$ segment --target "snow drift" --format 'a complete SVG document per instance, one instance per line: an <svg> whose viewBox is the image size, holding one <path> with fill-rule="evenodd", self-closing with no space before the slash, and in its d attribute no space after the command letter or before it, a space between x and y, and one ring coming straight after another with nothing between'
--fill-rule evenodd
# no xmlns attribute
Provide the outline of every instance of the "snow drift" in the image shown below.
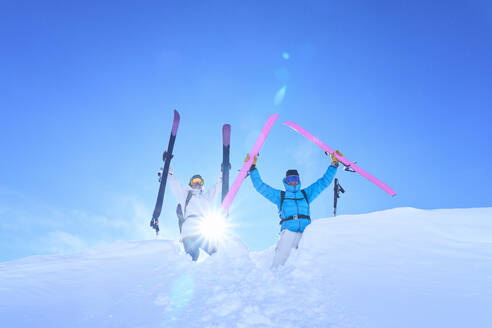
<svg viewBox="0 0 492 328"><path fill-rule="evenodd" d="M192 263L182 250L178 242L161 240L120 243L88 250L77 254L54 256L37 256L0 264L0 326L5 327L300 327L484 327L492 322L490 307L492 299L492 209L419 210L408 207L380 212L315 220L305 232L298 250L294 251L285 266L276 271L269 270L274 247L262 252L252 254L236 236L227 241L216 254L198 263Z"/></svg>

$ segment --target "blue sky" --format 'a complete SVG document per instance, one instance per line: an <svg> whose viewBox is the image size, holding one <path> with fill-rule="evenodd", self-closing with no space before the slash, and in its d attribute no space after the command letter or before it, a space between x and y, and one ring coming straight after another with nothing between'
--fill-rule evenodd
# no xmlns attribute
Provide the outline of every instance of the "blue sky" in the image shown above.
<svg viewBox="0 0 492 328"><path fill-rule="evenodd" d="M294 121L398 191L394 199L358 175L340 172L338 176L346 192L339 201L339 214L354 214L405 206L425 209L492 206L490 160L492 89L492 6L486 1L267 1L121 1L115 2L5 1L1 3L0 134L0 261L32 255L66 252L120 240L154 238L149 223L157 191L156 171L162 165L161 154L167 145L173 108L182 113L173 162L177 176L185 182L192 174L202 173L208 185L217 178L221 160L221 125L232 124L232 177L237 171L269 114L281 113L262 150L258 164L263 179L278 189L286 169L298 168L305 187L322 175L329 161L318 148L280 123ZM277 208L257 194L246 180L235 201L233 215L235 230L252 250L261 250L275 243L278 232ZM167 192L161 219L164 238L177 238L174 196ZM332 185L311 205L314 218L332 216ZM284 97L276 96L283 87Z"/></svg>

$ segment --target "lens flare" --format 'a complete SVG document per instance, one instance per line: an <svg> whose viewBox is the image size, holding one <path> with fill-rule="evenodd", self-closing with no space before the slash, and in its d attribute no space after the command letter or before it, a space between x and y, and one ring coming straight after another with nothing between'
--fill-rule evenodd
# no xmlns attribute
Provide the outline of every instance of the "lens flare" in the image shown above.
<svg viewBox="0 0 492 328"><path fill-rule="evenodd" d="M207 242L213 245L215 245L226 238L229 229L229 225L224 216L219 210L215 210L209 212L205 214L200 223L199 227L199 231L202 238Z"/></svg>
<svg viewBox="0 0 492 328"><path fill-rule="evenodd" d="M274 105L276 106L280 105L283 101L284 100L287 86L284 85L276 94L274 98Z"/></svg>

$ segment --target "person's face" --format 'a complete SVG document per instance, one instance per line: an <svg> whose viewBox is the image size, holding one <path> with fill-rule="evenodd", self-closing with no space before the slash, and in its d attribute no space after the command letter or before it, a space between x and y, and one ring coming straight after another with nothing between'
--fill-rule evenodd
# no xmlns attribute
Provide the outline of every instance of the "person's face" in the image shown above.
<svg viewBox="0 0 492 328"><path fill-rule="evenodd" d="M198 183L193 184L192 187L191 185L192 189L198 190L202 189L202 185Z"/></svg>
<svg viewBox="0 0 492 328"><path fill-rule="evenodd" d="M299 176L295 175L291 175L293 176L288 176L285 178L288 185L294 186L298 185L300 181Z"/></svg>

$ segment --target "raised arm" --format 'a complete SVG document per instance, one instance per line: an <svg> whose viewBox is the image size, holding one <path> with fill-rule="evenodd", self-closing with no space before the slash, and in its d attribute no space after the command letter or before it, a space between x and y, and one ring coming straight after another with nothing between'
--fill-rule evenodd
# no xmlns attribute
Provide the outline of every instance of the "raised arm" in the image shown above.
<svg viewBox="0 0 492 328"><path fill-rule="evenodd" d="M268 200L279 206L281 197L281 191L272 187L267 184L263 182L258 171L254 165L250 171L251 180L255 189Z"/></svg>
<svg viewBox="0 0 492 328"><path fill-rule="evenodd" d="M175 197L178 202L179 203L183 205L185 203L188 192L187 188L178 180L172 168L170 168L168 174L168 182L171 189L171 190L175 196Z"/></svg>
<svg viewBox="0 0 492 328"><path fill-rule="evenodd" d="M207 189L204 193L204 197L207 199L211 202L217 197L219 190L222 185L222 172L220 172L217 180L214 186L211 186L213 187Z"/></svg>
<svg viewBox="0 0 492 328"><path fill-rule="evenodd" d="M325 189L329 186L333 179L337 171L337 166L333 165L330 165L322 177L305 189L306 195L309 203L310 203Z"/></svg>

